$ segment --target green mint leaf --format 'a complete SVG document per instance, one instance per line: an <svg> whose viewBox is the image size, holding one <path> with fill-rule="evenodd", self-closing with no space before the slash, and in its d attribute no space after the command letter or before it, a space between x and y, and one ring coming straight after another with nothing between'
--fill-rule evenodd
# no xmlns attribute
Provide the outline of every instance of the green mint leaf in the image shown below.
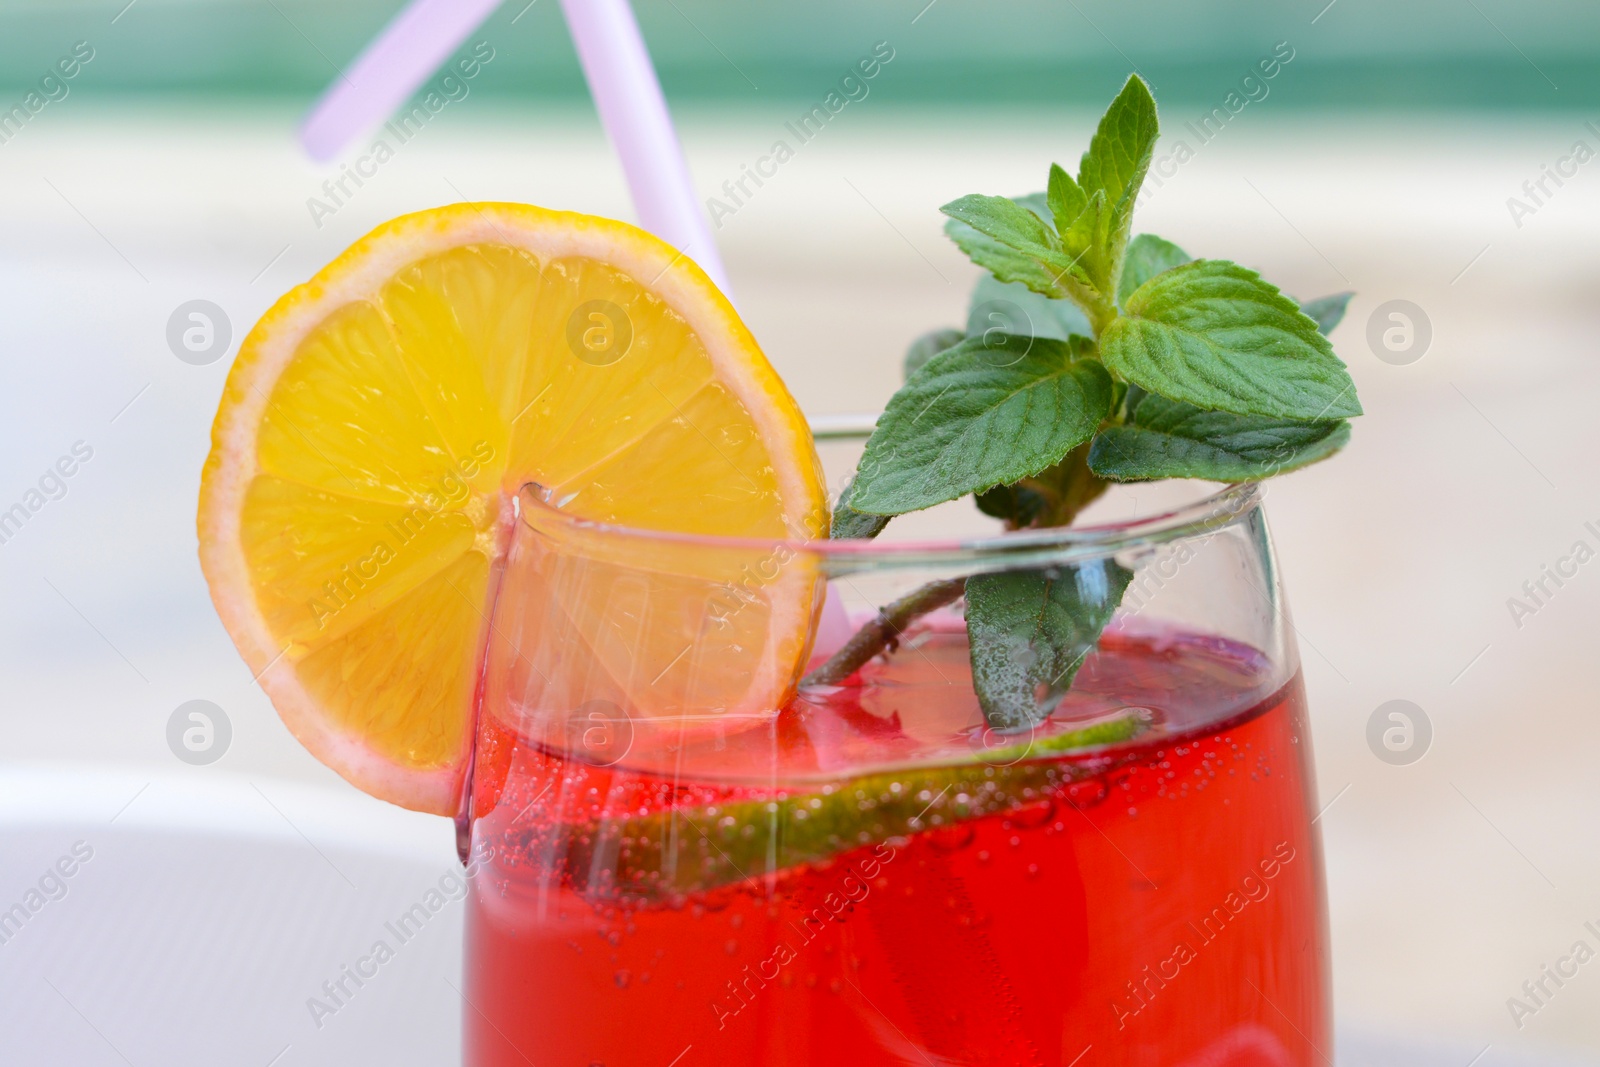
<svg viewBox="0 0 1600 1067"><path fill-rule="evenodd" d="M1101 357L1109 369L1149 391L1210 410L1310 421L1361 415L1352 380L1313 320L1301 313L1297 305L1253 271L1228 261L1201 259L1173 268L1147 281L1128 297L1124 315L1114 320L1100 337Z"/></svg>
<svg viewBox="0 0 1600 1067"><path fill-rule="evenodd" d="M1191 261L1191 257L1176 245L1152 234L1146 233L1133 238L1127 247L1117 294L1118 304L1125 306L1130 295L1141 286L1155 276Z"/></svg>
<svg viewBox="0 0 1600 1067"><path fill-rule="evenodd" d="M1017 282L1042 295L1056 298L1067 296L1084 304L1099 300L1099 292L1082 266L1071 256L1064 253L1054 229L1046 220L1049 209L1037 194L1017 200L973 194L946 205L941 210L950 217L945 232L972 261L990 271L1002 282Z"/></svg>
<svg viewBox="0 0 1600 1067"><path fill-rule="evenodd" d="M1077 183L1086 195L1102 189L1112 205L1136 198L1160 132L1156 104L1147 84L1137 74L1129 76L1123 88L1102 117L1087 152L1082 156Z"/></svg>
<svg viewBox="0 0 1600 1067"><path fill-rule="evenodd" d="M943 206L941 212L1010 248L1032 254L1037 250L1047 254L1056 248L1055 236L1042 219L1030 209L1006 197L971 194Z"/></svg>
<svg viewBox="0 0 1600 1067"><path fill-rule="evenodd" d="M1098 292L1109 293L1114 289L1111 279L1115 264L1107 250L1110 215L1104 191L1095 190L1083 210L1061 235L1062 251L1080 266Z"/></svg>
<svg viewBox="0 0 1600 1067"><path fill-rule="evenodd" d="M1072 449L1090 439L1110 409L1113 393L1112 380L1100 362L1080 355L1092 347L1082 340L1074 343L1007 335L991 345L973 337L931 359L891 399L870 438L858 468L851 504L858 510L886 516L914 511L1031 475L1061 460Z"/></svg>
<svg viewBox="0 0 1600 1067"><path fill-rule="evenodd" d="M1059 232L1070 225L1082 213L1088 202L1088 196L1068 172L1056 164L1051 165L1046 196L1046 203L1051 216Z"/></svg>
<svg viewBox="0 0 1600 1067"><path fill-rule="evenodd" d="M1076 303L1065 299L1054 299L1039 294L1020 284L1003 282L991 275L980 276L970 299L966 331L968 335L986 335L993 331L1065 341L1074 335L1092 336L1091 324Z"/></svg>
<svg viewBox="0 0 1600 1067"><path fill-rule="evenodd" d="M1147 395L1138 405L1131 424L1107 428L1096 437L1087 455L1090 468L1099 476L1120 482L1169 478L1193 478L1223 482L1236 482L1260 479L1290 471L1328 457L1348 443L1350 424L1342 419L1308 422L1205 410L1156 395Z"/></svg>
<svg viewBox="0 0 1600 1067"><path fill-rule="evenodd" d="M1133 574L1110 559L1059 567L985 574L969 577L966 588L966 613L974 689L989 725L998 731L1031 727L1047 718L1071 686L1072 680L1113 615Z"/></svg>
<svg viewBox="0 0 1600 1067"><path fill-rule="evenodd" d="M1354 294L1350 292L1344 292L1301 303L1300 307L1302 312L1316 322L1319 332L1326 337L1341 322L1345 315L1350 300Z"/></svg>
<svg viewBox="0 0 1600 1067"><path fill-rule="evenodd" d="M1019 284L1036 293L1049 297L1063 296L1066 290L1062 270L1049 268L1038 258L1025 254L980 233L968 225L952 219L946 222L946 234L969 259L992 274L1001 282ZM1086 275L1079 282L1083 285L1089 285Z"/></svg>
<svg viewBox="0 0 1600 1067"><path fill-rule="evenodd" d="M1119 269L1128 240L1135 201L1149 166L1159 134L1159 124L1155 102L1147 84L1137 75L1130 75L1122 90L1103 116L1080 165L1078 184L1086 196L1092 198L1096 191L1104 192L1108 211L1104 252L1113 274ZM1114 286L1106 286L1103 291L1111 291Z"/></svg>
<svg viewBox="0 0 1600 1067"><path fill-rule="evenodd" d="M964 331L954 328L944 328L927 332L916 339L908 349L903 359L903 378L908 379L932 357L960 342L966 335Z"/></svg>
<svg viewBox="0 0 1600 1067"><path fill-rule="evenodd" d="M851 479L842 490L833 510L829 535L830 539L874 539L888 524L890 517L863 513L850 506L856 479Z"/></svg>

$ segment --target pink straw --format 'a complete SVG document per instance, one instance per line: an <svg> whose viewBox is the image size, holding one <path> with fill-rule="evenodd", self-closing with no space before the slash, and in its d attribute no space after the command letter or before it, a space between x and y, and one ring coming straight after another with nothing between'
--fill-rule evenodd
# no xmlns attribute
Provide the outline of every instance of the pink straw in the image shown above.
<svg viewBox="0 0 1600 1067"><path fill-rule="evenodd" d="M628 0L560 0L601 119L620 158L641 225L697 262L725 294L728 289L726 274L705 215L698 200L653 66ZM500 0L413 0L359 56L348 72L330 86L303 124L299 136L308 153L320 162L333 158L358 136L382 122L400 106L499 5Z"/></svg>
<svg viewBox="0 0 1600 1067"><path fill-rule="evenodd" d="M728 287L726 275L704 212L699 203L654 69L628 0L560 0L599 114L620 158L641 225L695 261L726 294Z"/></svg>
<svg viewBox="0 0 1600 1067"><path fill-rule="evenodd" d="M502 0L417 0L402 10L325 92L300 128L301 144L313 158L322 163L334 157L355 138L380 124L398 109L496 8Z"/></svg>

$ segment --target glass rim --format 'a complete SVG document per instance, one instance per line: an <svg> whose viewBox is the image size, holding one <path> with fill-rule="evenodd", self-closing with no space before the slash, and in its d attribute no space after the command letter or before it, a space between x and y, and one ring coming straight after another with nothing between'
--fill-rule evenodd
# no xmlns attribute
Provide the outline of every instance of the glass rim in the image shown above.
<svg viewBox="0 0 1600 1067"><path fill-rule="evenodd" d="M1260 506L1263 494L1257 481L1228 484L1191 502L1145 516L1113 522L1079 526L1041 528L961 538L914 540L761 538L666 531L586 519L563 511L545 499L543 488L530 482L518 491L516 523L537 534L558 526L581 537L602 537L612 542L778 555L808 555L845 564L939 565L955 564L976 559L1045 553L1076 558L1101 558L1130 550L1208 534L1237 522Z"/></svg>

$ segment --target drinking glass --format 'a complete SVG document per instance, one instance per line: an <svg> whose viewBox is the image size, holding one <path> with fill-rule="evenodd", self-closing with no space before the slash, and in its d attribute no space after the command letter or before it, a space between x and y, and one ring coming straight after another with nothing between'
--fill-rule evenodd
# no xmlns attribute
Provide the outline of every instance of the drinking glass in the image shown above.
<svg viewBox="0 0 1600 1067"><path fill-rule="evenodd" d="M465 964L465 1058L470 1067L693 1067L698 1064L1224 1067L1302 1067L1331 1056L1323 883L1303 685L1258 488L1240 484L1165 513L1107 526L1034 530L945 543L771 542L674 534L583 522L525 489L490 634L466 827L472 853ZM975 657L966 627L969 602L989 598L979 623L993 629L995 597L1038 606L1036 624L984 633ZM801 663L815 671L863 626L881 637L866 658L792 682ZM1110 612L1103 634L1079 622Z"/></svg>

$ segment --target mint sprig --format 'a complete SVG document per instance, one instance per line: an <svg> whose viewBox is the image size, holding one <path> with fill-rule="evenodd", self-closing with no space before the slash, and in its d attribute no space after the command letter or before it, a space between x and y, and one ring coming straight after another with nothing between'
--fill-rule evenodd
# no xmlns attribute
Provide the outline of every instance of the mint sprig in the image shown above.
<svg viewBox="0 0 1600 1067"><path fill-rule="evenodd" d="M964 339L947 329L923 336L906 357L906 381L881 416L835 518L835 535L875 536L890 517L973 494L979 508L1015 529L1067 525L1112 483L1178 477L1234 482L1270 477L1328 457L1349 441L1348 418L1362 413L1353 382L1325 337L1345 313L1347 292L1300 305L1249 268L1221 259L1198 259L1155 235L1131 236L1132 214L1160 132L1155 102L1142 78L1131 76L1102 118L1075 175L1052 164L1044 192L1014 197L973 194L944 205L947 235L987 274L975 288ZM1048 719L1119 604L1132 573L1110 561L972 575L963 584L975 692L991 727L1016 730ZM864 629L850 645L849 663L829 661L808 677L840 679L897 638L924 602L946 604L956 588L946 579L935 596L907 595L890 625Z"/></svg>

